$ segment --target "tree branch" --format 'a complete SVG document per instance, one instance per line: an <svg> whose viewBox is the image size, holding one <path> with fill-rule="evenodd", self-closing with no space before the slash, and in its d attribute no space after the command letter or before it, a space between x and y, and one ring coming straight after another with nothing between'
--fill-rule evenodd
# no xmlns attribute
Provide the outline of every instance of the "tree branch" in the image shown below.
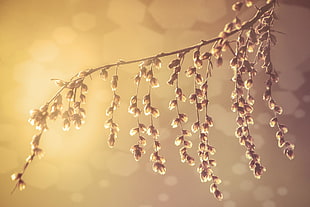
<svg viewBox="0 0 310 207"><path fill-rule="evenodd" d="M166 52L159 53L159 54L147 57L126 61L121 60L115 63L109 64L95 68L85 70L86 74L85 73L84 78L100 70L104 69L108 69L115 66L126 65L144 61L149 60L156 58L166 57L172 55L191 51L197 48L214 43L220 40L221 40L225 39L221 37L214 37L214 38L207 40L201 40L201 42L197 44L181 49L165 53ZM255 14L250 20L243 23L240 29L238 29L234 30L229 33L227 33L225 38L227 38L237 33L237 32L245 30L251 28L260 18L263 14L274 6L275 1L273 0L268 4L267 4L260 8L258 10ZM48 104L52 102L57 96L59 94L65 89L68 84L62 86L52 98L46 103ZM70 82L74 80L74 78L78 76L78 74L77 74L71 78Z"/></svg>

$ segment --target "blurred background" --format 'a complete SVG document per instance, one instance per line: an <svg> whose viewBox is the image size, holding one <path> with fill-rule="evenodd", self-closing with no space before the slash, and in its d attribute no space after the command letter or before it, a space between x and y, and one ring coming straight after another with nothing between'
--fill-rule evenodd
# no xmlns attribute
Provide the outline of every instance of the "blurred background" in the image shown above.
<svg viewBox="0 0 310 207"><path fill-rule="evenodd" d="M272 115L261 98L264 88L264 73L258 75L255 80L256 105L254 113L255 125L252 129L258 152L267 171L260 180L255 179L249 169L244 154L245 150L234 136L235 124L235 114L230 111L230 94L233 88L230 79L232 75L228 65L229 55L224 56L224 65L220 68L215 68L209 85L210 95L210 113L216 125L211 130L210 141L218 150L214 156L218 164L214 171L224 182L219 186L224 194L224 201L218 202L209 191L209 184L201 183L195 167L190 167L180 162L178 147L174 146L174 139L181 132L170 127L170 122L176 115L174 111L168 112L167 106L173 95L173 88L166 85L170 71L165 67L172 58L163 58L163 68L154 74L159 78L161 87L153 90L154 104L161 109L161 116L154 122L160 129L160 137L163 147L161 152L167 159L167 173L163 177L152 172L149 156L152 150L150 138L147 147L147 154L137 163L128 149L137 141L137 137L131 137L128 132L130 128L135 127L135 120L127 111L129 99L135 92L132 78L138 70L138 65L121 66L119 73L119 89L122 105L116 112L115 117L121 128L115 149L109 149L106 143L108 132L103 126L106 119L105 110L110 105L111 95L109 81L104 82L95 75L87 81L89 89L86 108L87 114L86 124L79 130L62 131L62 122L49 122L50 130L43 136L41 145L45 152L45 157L32 163L24 176L27 186L26 191L10 193L15 184L10 179L11 174L21 169L30 151L30 140L35 131L27 122L30 109L39 107L55 94L57 87L50 79L55 78L67 80L78 71L116 62L120 59L128 60L174 50L214 37L235 14L231 10L232 1L192 0L96 0L90 1L82 0L50 1L28 0L1 0L0 5L0 66L1 70L0 81L1 102L0 115L0 205L4 207L37 206L53 207L57 206L72 207L96 206L129 207L189 206L238 207L244 206L267 207L310 206L309 191L310 180L309 154L310 92L310 56L308 48L310 48L309 1L305 0L294 1L282 0L278 9L279 20L276 24L276 30L286 33L277 35L278 45L273 48L273 62L280 75L280 83L274 87L274 96L284 108L284 114L281 118L282 122L288 125L290 131L286 138L296 144L296 158L290 162L277 147L274 129L270 129L268 122ZM193 108L183 104L180 110L193 115ZM242 19L251 16L255 10L253 9L241 14ZM184 79L181 83L181 87L188 88L190 83ZM196 155L196 146L190 152ZM194 135L191 140L198 139ZM189 129L190 124L184 126Z"/></svg>

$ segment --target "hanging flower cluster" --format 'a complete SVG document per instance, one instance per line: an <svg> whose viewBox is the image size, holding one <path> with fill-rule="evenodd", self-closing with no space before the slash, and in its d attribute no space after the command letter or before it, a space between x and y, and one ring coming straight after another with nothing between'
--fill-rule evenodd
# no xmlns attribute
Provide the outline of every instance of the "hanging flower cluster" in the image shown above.
<svg viewBox="0 0 310 207"><path fill-rule="evenodd" d="M44 105L38 109L31 110L29 122L38 130L31 142L31 153L28 157L22 171L11 176L12 180L16 181L15 189L23 190L26 186L23 177L26 170L35 157L43 157L43 151L39 146L40 140L44 132L48 129L47 120L55 120L60 116L63 120L63 128L66 132L72 125L78 130L85 121L86 111L82 106L86 103L86 96L88 89L84 79L97 72L103 80L108 80L108 71L114 69L114 73L111 78L112 97L110 106L106 110L107 119L104 125L109 131L108 142L109 147L114 147L120 128L115 119L115 115L120 104L121 97L117 92L119 88L119 66L137 63L139 69L134 78L134 83L136 91L129 100L128 112L136 119L136 123L128 133L132 136L137 137L137 142L129 149L137 162L146 152L145 148L148 138L152 138L153 146L153 152L149 154L153 171L162 175L166 173L165 159L161 152L160 131L153 121L160 117L160 112L154 103L153 90L159 87L159 81L156 77L156 70L163 70L161 58L177 55L167 66L171 73L170 77L166 80L169 85L174 88L174 95L168 105L169 110L174 111L176 115L171 122L171 126L180 132L174 140L175 145L180 148L179 151L181 162L194 166L196 162L199 163L197 169L201 182L210 182L210 192L219 200L223 200L223 195L218 186L222 180L214 173L214 167L218 164L212 157L217 150L212 144L211 134L214 123L212 118L208 112L209 100L208 95L209 83L214 65L221 66L224 58L223 54L227 51L233 55L230 61L230 67L233 72L232 80L234 85L231 95L232 106L231 110L236 113L236 125L235 135L238 139L240 144L245 147L245 153L249 161L249 167L256 178L260 178L266 170L262 164L260 156L255 152L255 137L252 136L251 127L254 123L253 112L255 99L252 93L254 78L258 72L259 67L263 69L267 77L266 88L263 98L274 115L269 124L276 129L276 137L279 147L283 149L284 154L290 159L294 159L294 145L285 139L284 135L288 132L288 128L280 122L279 117L283 111L282 107L278 104L272 95L272 86L278 82L279 78L271 59L271 47L277 43L273 24L277 17L275 13L276 0L268 0L260 8L256 5L257 11L251 19L243 21L237 16L230 22L226 24L219 36L209 40L202 40L199 44L171 52L159 54L155 56L128 61L120 61L116 63L82 71L75 75L69 81L53 80L60 87L56 94ZM233 4L231 9L237 13L245 7L252 7L255 2L251 0L243 0ZM188 81L192 83L192 94L184 94L180 80L180 76L186 76ZM189 122L188 116L181 110L185 107L193 107L195 112L195 120L191 120L190 129L187 129L185 123ZM197 146L198 162L189 151L193 146L191 139L196 137L199 141ZM191 55L193 62L188 68L183 65L184 60ZM142 95L140 90L142 80L147 87L147 93ZM142 122L141 116L149 117L147 123ZM64 110L63 93L67 101L67 106Z"/></svg>

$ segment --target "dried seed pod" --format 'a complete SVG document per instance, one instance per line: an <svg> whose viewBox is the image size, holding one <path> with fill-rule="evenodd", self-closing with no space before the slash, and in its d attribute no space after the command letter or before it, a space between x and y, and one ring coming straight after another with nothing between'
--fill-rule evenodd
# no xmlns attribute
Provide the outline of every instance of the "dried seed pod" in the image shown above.
<svg viewBox="0 0 310 207"><path fill-rule="evenodd" d="M277 114L281 115L283 112L283 110L281 106L276 105L274 108L274 110Z"/></svg>
<svg viewBox="0 0 310 207"><path fill-rule="evenodd" d="M208 59L213 55L209 52L206 52L202 54L199 58L199 59L204 60Z"/></svg>
<svg viewBox="0 0 310 207"><path fill-rule="evenodd" d="M176 96L180 97L181 96L183 95L182 90L181 88L176 88L175 91Z"/></svg>
<svg viewBox="0 0 310 207"><path fill-rule="evenodd" d="M154 118L158 118L160 115L159 109L154 107L151 107L151 113Z"/></svg>
<svg viewBox="0 0 310 207"><path fill-rule="evenodd" d="M142 77L146 78L147 76L147 68L143 66L140 68L139 75L141 77Z"/></svg>
<svg viewBox="0 0 310 207"><path fill-rule="evenodd" d="M220 45L217 46L212 48L211 53L217 58L219 58L221 55L222 50L222 46Z"/></svg>
<svg viewBox="0 0 310 207"><path fill-rule="evenodd" d="M100 74L100 78L103 78L101 79L106 80L108 76L108 73L106 69L103 69L101 70L99 76Z"/></svg>
<svg viewBox="0 0 310 207"><path fill-rule="evenodd" d="M279 138L278 139L278 147L280 148L284 147L285 143L285 141L283 137Z"/></svg>
<svg viewBox="0 0 310 207"><path fill-rule="evenodd" d="M176 73L172 73L174 74L171 74L170 78L167 83L168 85L172 86L177 79L178 78L178 74Z"/></svg>
<svg viewBox="0 0 310 207"><path fill-rule="evenodd" d="M171 69L174 67L178 66L180 63L180 59L176 59L172 60L169 64L168 67Z"/></svg>
<svg viewBox="0 0 310 207"><path fill-rule="evenodd" d="M256 38L256 42L251 42L251 40L248 44L247 50L249 53L253 53L256 45L254 44L258 44L256 43L258 42Z"/></svg>
<svg viewBox="0 0 310 207"><path fill-rule="evenodd" d="M254 109L251 105L247 104L244 104L244 108L247 113L252 113Z"/></svg>
<svg viewBox="0 0 310 207"><path fill-rule="evenodd" d="M158 152L161 148L160 142L157 140L155 140L154 143L153 148L155 152Z"/></svg>
<svg viewBox="0 0 310 207"><path fill-rule="evenodd" d="M223 62L223 60L222 56L219 56L217 59L217 65L218 67L222 66Z"/></svg>
<svg viewBox="0 0 310 207"><path fill-rule="evenodd" d="M245 117L247 124L252 125L254 124L254 120L252 116L247 116Z"/></svg>
<svg viewBox="0 0 310 207"><path fill-rule="evenodd" d="M177 100L171 100L169 103L169 107L168 105L169 110L170 110L174 109L177 105Z"/></svg>
<svg viewBox="0 0 310 207"><path fill-rule="evenodd" d="M188 136L188 137L192 136L191 132L187 130L184 130L183 128L182 133L184 136Z"/></svg>
<svg viewBox="0 0 310 207"><path fill-rule="evenodd" d="M213 127L214 124L213 121L212 117L207 115L206 120L207 124L208 122L209 127Z"/></svg>
<svg viewBox="0 0 310 207"><path fill-rule="evenodd" d="M159 87L159 83L157 78L153 77L150 79L150 84L152 88L158 88Z"/></svg>
<svg viewBox="0 0 310 207"><path fill-rule="evenodd" d="M66 99L69 101L73 101L73 99L72 99L74 94L73 90L69 90L66 95Z"/></svg>
<svg viewBox="0 0 310 207"><path fill-rule="evenodd" d="M112 91L115 91L117 89L118 83L118 76L115 75L112 77L111 84Z"/></svg>
<svg viewBox="0 0 310 207"><path fill-rule="evenodd" d="M276 101L275 103L274 99L271 98L268 102L268 105L269 109L274 110L274 109L276 105Z"/></svg>
<svg viewBox="0 0 310 207"><path fill-rule="evenodd" d="M41 148L37 147L33 148L32 150L35 155L36 156L40 159L44 156L44 152Z"/></svg>
<svg viewBox="0 0 310 207"><path fill-rule="evenodd" d="M225 32L227 36L227 33L229 33L233 30L235 25L234 24L233 22L229 22L231 23L227 23L224 28L224 34ZM224 38L223 36L222 38Z"/></svg>
<svg viewBox="0 0 310 207"><path fill-rule="evenodd" d="M197 88L195 90L195 94L196 94L198 98L203 98L204 95L201 89Z"/></svg>
<svg viewBox="0 0 310 207"><path fill-rule="evenodd" d="M134 79L134 83L137 85L140 83L141 79L140 75L138 74L137 74Z"/></svg>
<svg viewBox="0 0 310 207"><path fill-rule="evenodd" d="M208 133L209 131L209 124L205 122L201 124L201 128L200 128L202 133Z"/></svg>
<svg viewBox="0 0 310 207"><path fill-rule="evenodd" d="M155 138L157 138L159 135L159 131L153 126L155 125L150 125L147 130L147 134L154 137Z"/></svg>
<svg viewBox="0 0 310 207"><path fill-rule="evenodd" d="M255 177L255 178L260 179L262 174L266 171L266 168L264 167L259 163L255 163L255 167L253 172Z"/></svg>
<svg viewBox="0 0 310 207"><path fill-rule="evenodd" d="M154 76L153 75L153 70L148 70L146 74L146 81L150 81Z"/></svg>
<svg viewBox="0 0 310 207"><path fill-rule="evenodd" d="M186 162L191 166L194 166L195 165L195 161L194 158L188 155L186 158Z"/></svg>
<svg viewBox="0 0 310 207"><path fill-rule="evenodd" d="M238 17L235 17L233 21L234 24L236 29L241 29L242 24L241 21ZM240 45L244 44L244 38L243 37L239 35L238 40L238 41L240 44ZM242 40L243 38L243 42ZM240 37L242 38L239 38Z"/></svg>
<svg viewBox="0 0 310 207"><path fill-rule="evenodd" d="M254 97L250 95L248 95L247 98L247 103L252 106L254 105L255 101Z"/></svg>
<svg viewBox="0 0 310 207"><path fill-rule="evenodd" d="M284 133L281 131L277 131L276 134L276 138L279 139L283 138L284 137Z"/></svg>
<svg viewBox="0 0 310 207"><path fill-rule="evenodd" d="M104 127L108 129L109 127L110 129L113 123L113 121L111 117L110 119L109 119L105 122Z"/></svg>
<svg viewBox="0 0 310 207"><path fill-rule="evenodd" d="M133 145L135 146L132 146L130 150L134 156L134 158L137 162L142 156L142 153L146 151L141 150L143 149L141 148L137 145Z"/></svg>
<svg viewBox="0 0 310 207"><path fill-rule="evenodd" d="M109 116L113 113L114 107L110 106L112 107L108 107L106 111L106 116Z"/></svg>
<svg viewBox="0 0 310 207"><path fill-rule="evenodd" d="M198 146L198 149L201 151L205 151L207 148L206 144L202 142L200 142Z"/></svg>
<svg viewBox="0 0 310 207"><path fill-rule="evenodd" d="M278 125L280 130L285 134L288 133L288 129L287 126L283 125L284 124L280 124Z"/></svg>
<svg viewBox="0 0 310 207"><path fill-rule="evenodd" d="M188 140L184 140L183 143L184 147L187 148L192 148L192 142Z"/></svg>
<svg viewBox="0 0 310 207"><path fill-rule="evenodd" d="M204 141L202 142L208 141L208 137L207 133L200 133L200 137L201 141Z"/></svg>
<svg viewBox="0 0 310 207"><path fill-rule="evenodd" d="M83 83L81 86L81 92L84 94L88 92L88 86L87 85Z"/></svg>
<svg viewBox="0 0 310 207"><path fill-rule="evenodd" d="M69 131L70 127L70 123L69 119L64 119L63 124L63 130L65 131Z"/></svg>
<svg viewBox="0 0 310 207"><path fill-rule="evenodd" d="M251 42L256 43L257 41L257 35L252 27L249 31L248 29L247 35Z"/></svg>
<svg viewBox="0 0 310 207"><path fill-rule="evenodd" d="M21 191L25 189L26 187L26 186L25 182L21 179L19 179L17 184L17 188Z"/></svg>
<svg viewBox="0 0 310 207"><path fill-rule="evenodd" d="M235 136L238 138L242 137L243 133L243 128L242 127L238 127L235 132Z"/></svg>
<svg viewBox="0 0 310 207"><path fill-rule="evenodd" d="M141 146L146 146L146 140L143 136L139 136L139 144L143 145Z"/></svg>
<svg viewBox="0 0 310 207"><path fill-rule="evenodd" d="M198 120L197 122L193 123L191 127L192 132L195 133L199 130L200 126L200 124Z"/></svg>
<svg viewBox="0 0 310 207"><path fill-rule="evenodd" d="M245 3L247 7L249 7L253 6L253 0L245 0Z"/></svg>
<svg viewBox="0 0 310 207"><path fill-rule="evenodd" d="M279 75L275 72L269 76L271 77L271 78L274 83L278 83L279 81Z"/></svg>
<svg viewBox="0 0 310 207"><path fill-rule="evenodd" d="M236 102L237 103L233 103L231 106L231 110L232 112L236 112L238 108L239 104Z"/></svg>
<svg viewBox="0 0 310 207"><path fill-rule="evenodd" d="M213 167L215 167L217 164L215 160L209 159L209 165Z"/></svg>
<svg viewBox="0 0 310 207"><path fill-rule="evenodd" d="M196 103L197 97L198 96L194 93L192 94L190 94L189 99L189 101L191 104Z"/></svg>
<svg viewBox="0 0 310 207"><path fill-rule="evenodd" d="M239 63L238 65L239 61L237 57L233 57L230 61L230 67L233 69L235 69L239 67Z"/></svg>
<svg viewBox="0 0 310 207"><path fill-rule="evenodd" d="M206 93L208 89L208 85L207 81L203 83L204 84L200 86L202 87L200 87L203 92Z"/></svg>
<svg viewBox="0 0 310 207"><path fill-rule="evenodd" d="M147 129L145 125L141 123L139 123L139 129L141 133L145 133Z"/></svg>
<svg viewBox="0 0 310 207"><path fill-rule="evenodd" d="M159 69L161 68L162 64L161 60L160 59L156 57L156 58L153 59L153 62L156 68Z"/></svg>
<svg viewBox="0 0 310 207"><path fill-rule="evenodd" d="M201 182L206 182L210 180L211 180L211 176L208 174L206 170L202 170L200 173L200 178Z"/></svg>
<svg viewBox="0 0 310 207"><path fill-rule="evenodd" d="M220 201L223 200L223 196L222 192L217 189L214 191L214 197L218 200Z"/></svg>
<svg viewBox="0 0 310 207"><path fill-rule="evenodd" d="M83 120L84 119L86 118L86 110L83 108L79 108L79 112Z"/></svg>
<svg viewBox="0 0 310 207"><path fill-rule="evenodd" d="M159 173L159 174L164 175L166 172L166 168L162 163L156 162L154 162L152 167L154 172Z"/></svg>
<svg viewBox="0 0 310 207"><path fill-rule="evenodd" d="M249 80L246 80L244 84L246 89L248 89L252 88L253 84L253 80L251 79L247 79Z"/></svg>
<svg viewBox="0 0 310 207"><path fill-rule="evenodd" d="M184 114L179 114L179 117L180 121L184 122L185 124L188 120L188 119L187 115L183 113Z"/></svg>
<svg viewBox="0 0 310 207"><path fill-rule="evenodd" d="M235 11L240 11L243 5L243 2L237 2L232 5L232 10Z"/></svg>
<svg viewBox="0 0 310 207"><path fill-rule="evenodd" d="M115 138L116 138L115 134L111 133L108 139L108 146L111 148L113 148L115 144Z"/></svg>
<svg viewBox="0 0 310 207"><path fill-rule="evenodd" d="M202 111L203 109L203 107L201 103L197 103L196 106L196 107L198 111Z"/></svg>
<svg viewBox="0 0 310 207"><path fill-rule="evenodd" d="M207 151L212 155L213 155L217 152L216 151L215 147L211 146L212 145L207 145Z"/></svg>
<svg viewBox="0 0 310 207"><path fill-rule="evenodd" d="M144 113L146 116L151 114L152 110L152 108L150 104L146 104L144 108Z"/></svg>
<svg viewBox="0 0 310 207"><path fill-rule="evenodd" d="M40 140L42 133L38 134L37 134L32 137L32 139L31 143L30 143L32 147L38 147L40 142Z"/></svg>
<svg viewBox="0 0 310 207"><path fill-rule="evenodd" d="M217 184L217 185L222 183L221 179L220 178L216 176L212 176L213 183Z"/></svg>
<svg viewBox="0 0 310 207"><path fill-rule="evenodd" d="M196 68L194 67L189 67L185 72L185 73L187 77L191 77L192 75L196 73Z"/></svg>
<svg viewBox="0 0 310 207"><path fill-rule="evenodd" d="M243 126L244 122L244 121L243 117L239 116L236 118L236 122L239 126Z"/></svg>
<svg viewBox="0 0 310 207"><path fill-rule="evenodd" d="M132 96L130 100L130 104L133 105L131 104L136 104L137 102L137 96L135 95L136 96Z"/></svg>
<svg viewBox="0 0 310 207"><path fill-rule="evenodd" d="M153 62L153 60L149 59L146 60L141 63L142 64L145 66L148 66L152 64Z"/></svg>
<svg viewBox="0 0 310 207"><path fill-rule="evenodd" d="M186 97L183 93L182 96L180 96L178 97L181 102L185 102L186 101Z"/></svg>
<svg viewBox="0 0 310 207"><path fill-rule="evenodd" d="M276 45L277 41L277 39L275 35L271 34L270 35L270 39L273 45Z"/></svg>
<svg viewBox="0 0 310 207"><path fill-rule="evenodd" d="M272 117L274 118L271 118L269 123L270 127L275 127L278 122L278 121L277 117Z"/></svg>
<svg viewBox="0 0 310 207"><path fill-rule="evenodd" d="M182 144L184 140L184 136L178 136L175 140L175 144L176 146L180 146L181 144L181 142Z"/></svg>
<svg viewBox="0 0 310 207"><path fill-rule="evenodd" d="M242 76L237 76L236 82L238 87L241 88L245 87L244 86L244 82L241 77Z"/></svg>
<svg viewBox="0 0 310 207"><path fill-rule="evenodd" d="M174 128L178 127L181 122L179 118L174 118L176 119L172 120L171 124L172 128Z"/></svg>
<svg viewBox="0 0 310 207"><path fill-rule="evenodd" d="M285 148L283 152L290 160L294 159L295 155L294 154L294 148L292 147L288 147L286 148Z"/></svg>
<svg viewBox="0 0 310 207"><path fill-rule="evenodd" d="M199 47L198 49L194 51L193 56L193 60L196 61L194 60L199 59L200 53Z"/></svg>
<svg viewBox="0 0 310 207"><path fill-rule="evenodd" d="M69 82L62 81L64 80L56 79L52 79L55 83L57 86L62 87L66 86L68 83Z"/></svg>
<svg viewBox="0 0 310 207"><path fill-rule="evenodd" d="M139 127L134 127L136 128L132 128L129 133L132 137L133 136L137 134L138 132L139 134Z"/></svg>
<svg viewBox="0 0 310 207"><path fill-rule="evenodd" d="M196 72L195 79L195 80L197 84L201 84L203 80L201 74L197 73Z"/></svg>
<svg viewBox="0 0 310 207"><path fill-rule="evenodd" d="M271 99L271 91L272 90L268 89L264 92L263 99L263 100L267 101Z"/></svg>
<svg viewBox="0 0 310 207"><path fill-rule="evenodd" d="M86 96L84 94L80 94L80 100L82 104L86 104Z"/></svg>
<svg viewBox="0 0 310 207"><path fill-rule="evenodd" d="M201 68L203 64L202 60L201 60L197 58L194 62L194 66L199 69Z"/></svg>
<svg viewBox="0 0 310 207"><path fill-rule="evenodd" d="M143 99L143 104L149 104L150 102L150 94L148 94L144 96Z"/></svg>

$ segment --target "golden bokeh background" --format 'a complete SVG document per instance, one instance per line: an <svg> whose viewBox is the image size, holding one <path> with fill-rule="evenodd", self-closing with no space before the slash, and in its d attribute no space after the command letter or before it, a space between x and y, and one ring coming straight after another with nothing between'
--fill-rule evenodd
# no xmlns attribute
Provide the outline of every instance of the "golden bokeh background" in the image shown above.
<svg viewBox="0 0 310 207"><path fill-rule="evenodd" d="M310 206L309 191L310 180L309 154L310 70L309 38L310 34L309 20L310 16L308 1L281 1L278 10L279 20L276 24L276 29L286 34L278 34L278 44L273 50L273 61L280 75L280 84L274 88L274 95L283 106L285 111L282 119L289 127L290 131L287 138L296 144L296 159L290 162L276 146L275 133L268 125L271 114L260 99L264 85L264 74L257 75L255 91L257 98L254 115L256 123L252 130L263 165L267 166L267 171L260 180L256 180L248 169L247 161L244 157L244 150L234 137L235 115L230 111L231 73L227 63L229 56L227 54L223 67L215 69L210 84L210 114L215 122L210 138L217 150L215 157L218 164L214 171L222 178L223 183L220 187L224 194L224 200L218 203L209 192L209 185L201 183L195 167L190 167L179 161L178 147L174 146L174 140L179 131L170 128L170 123L175 114L167 110L168 102L173 98L173 89L165 84L170 72L166 67L171 58L163 58L164 67L156 73L162 87L154 90L155 103L161 110L161 116L154 122L160 129L160 139L163 146L162 153L167 159L167 174L163 176L156 175L151 169L151 164L148 160L152 144L147 145L148 152L139 162L135 162L128 148L136 142L136 137L129 136L128 130L135 126L135 120L127 111L130 96L135 92L132 78L139 68L136 64L120 67L119 89L122 105L115 115L121 126L121 130L115 149L109 149L106 143L108 132L103 126L106 119L105 110L110 103L111 95L109 81L105 82L94 76L87 81L89 89L86 108L87 112L86 124L79 130L62 131L60 121L48 123L50 130L44 134L41 145L45 151L45 157L32 163L25 175L27 186L26 191L10 194L14 184L10 179L11 174L21 169L30 149L29 143L35 130L27 123L29 109L40 107L58 90L50 78L68 79L78 71L116 62L121 59L128 60L177 49L214 37L234 15L230 8L233 1L217 0L95 0L91 1L81 0L52 1L26 0L1 0L0 5L0 64L1 72L0 79L1 103L0 116L0 206L7 207L31 206L60 207L108 206L119 207L211 206L216 207L238 207L242 206L267 207ZM191 115L193 109L183 104L183 111ZM189 88L189 82L184 79L181 83L183 88ZM255 11L251 10L240 15L244 17L251 15ZM192 154L196 153L193 147Z"/></svg>

